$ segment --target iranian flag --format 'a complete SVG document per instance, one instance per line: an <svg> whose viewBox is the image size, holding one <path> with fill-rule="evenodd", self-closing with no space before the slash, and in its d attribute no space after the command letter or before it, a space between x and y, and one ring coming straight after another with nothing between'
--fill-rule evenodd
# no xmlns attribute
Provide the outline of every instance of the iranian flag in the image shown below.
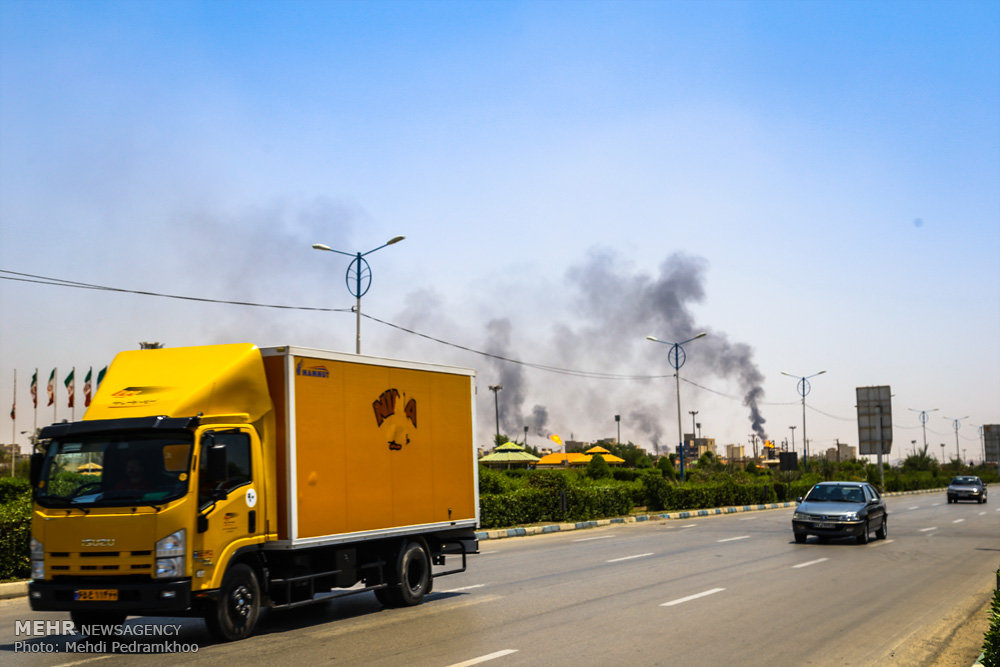
<svg viewBox="0 0 1000 667"><path fill-rule="evenodd" d="M38 372L36 367L34 372L30 386L30 393L32 397L33 403L33 407L37 410L38 400L37 394L38 390L37 384L38 378Z"/></svg>
<svg viewBox="0 0 1000 667"><path fill-rule="evenodd" d="M108 369L106 365L104 368L100 370L97 377L96 382L98 389L102 382Z"/></svg>
<svg viewBox="0 0 1000 667"><path fill-rule="evenodd" d="M88 408L91 403L92 395L92 367L90 367L85 377L85 383L83 387L84 397L84 406Z"/></svg>
<svg viewBox="0 0 1000 667"><path fill-rule="evenodd" d="M51 373L49 378L47 387L48 397L48 401L47 405L50 406L54 404L55 400L55 391L56 373L56 369L53 369Z"/></svg>
<svg viewBox="0 0 1000 667"><path fill-rule="evenodd" d="M64 382L68 395L68 400L67 407L74 407L75 391L75 366L64 380Z"/></svg>

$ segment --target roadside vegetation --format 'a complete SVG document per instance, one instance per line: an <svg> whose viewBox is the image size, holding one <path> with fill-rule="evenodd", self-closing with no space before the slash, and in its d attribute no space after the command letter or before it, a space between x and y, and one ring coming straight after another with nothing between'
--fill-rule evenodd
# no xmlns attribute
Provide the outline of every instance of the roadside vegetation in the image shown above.
<svg viewBox="0 0 1000 667"><path fill-rule="evenodd" d="M985 667L1000 667L1000 569L996 571L997 581L997 588L994 593L990 610L990 624L986 633L982 649L983 653L982 664Z"/></svg>
<svg viewBox="0 0 1000 667"><path fill-rule="evenodd" d="M781 471L758 467L752 462L744 464L724 463L709 452L686 466L686 480L681 484L674 456L649 457L644 450L631 443L619 444L609 441L598 441L599 445L626 461L622 466L611 467L597 454L586 467L538 470L524 469L496 470L480 465L480 518L483 529L501 528L544 522L573 522L622 516L638 512L676 511L787 502L802 496L817 482L834 480L866 481L887 492L945 488L953 476L961 474L979 475L987 484L998 482L996 467L972 467L955 460L943 465L927 453L927 448L915 451L897 466L884 465L881 484L877 465L863 460L835 461L812 459L795 471Z"/></svg>
<svg viewBox="0 0 1000 667"><path fill-rule="evenodd" d="M30 486L25 474L25 477L10 477L0 478L0 582L28 578L30 574L30 560L29 556L31 521L31 499Z"/></svg>

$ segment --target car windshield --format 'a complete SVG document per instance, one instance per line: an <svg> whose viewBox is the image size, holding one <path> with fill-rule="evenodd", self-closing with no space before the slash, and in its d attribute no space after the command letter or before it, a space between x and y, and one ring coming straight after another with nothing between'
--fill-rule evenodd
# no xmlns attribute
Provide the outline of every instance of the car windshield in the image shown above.
<svg viewBox="0 0 1000 667"><path fill-rule="evenodd" d="M851 486L825 485L816 485L808 494L804 500L812 502L818 501L821 502L843 502L860 503L864 502L864 495L861 487Z"/></svg>
<svg viewBox="0 0 1000 667"><path fill-rule="evenodd" d="M50 507L125 506L140 504L160 504L181 496L187 492L193 437L190 432L151 435L123 434L80 437L53 441L47 449L35 497L39 504Z"/></svg>
<svg viewBox="0 0 1000 667"><path fill-rule="evenodd" d="M960 476L953 478L951 484L956 485L975 485L979 483L979 481L977 477Z"/></svg>

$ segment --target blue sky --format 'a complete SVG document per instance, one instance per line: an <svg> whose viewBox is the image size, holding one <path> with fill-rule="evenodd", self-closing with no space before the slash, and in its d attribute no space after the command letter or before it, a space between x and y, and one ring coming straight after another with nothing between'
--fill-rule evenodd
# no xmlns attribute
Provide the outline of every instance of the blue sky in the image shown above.
<svg viewBox="0 0 1000 667"><path fill-rule="evenodd" d="M761 375L766 433L780 442L802 418L794 381L779 374L825 371L809 395L808 431L816 449L856 440L854 387L889 383L895 392L895 453L921 437L914 409L940 408L928 425L932 452L954 451L954 430L941 416L969 416L959 433L967 458L981 457L973 424L1000 423L1000 10L995 3L651 2L173 2L5 2L0 5L0 269L138 290L303 306L350 307L341 257L309 249L317 241L351 252L373 248L399 233L408 239L371 257L375 280L362 312L451 342L540 364L626 375L670 374L661 348L643 337L677 339L698 328L711 336L690 346L682 403L720 443L747 443L746 376L719 364L733 350ZM354 319L350 314L273 311L1 281L0 399L10 400L13 369L19 376L17 432L33 425L26 383L33 368L102 366L116 352L148 339L176 345L245 341L353 351ZM486 384L505 383L500 402L508 433L530 424L531 442L553 432L586 440L614 435L613 414L623 414L623 439L666 447L677 439L673 380L609 380L572 377L504 364L365 321L364 352L474 367L480 375L479 440L488 440L495 420Z"/></svg>

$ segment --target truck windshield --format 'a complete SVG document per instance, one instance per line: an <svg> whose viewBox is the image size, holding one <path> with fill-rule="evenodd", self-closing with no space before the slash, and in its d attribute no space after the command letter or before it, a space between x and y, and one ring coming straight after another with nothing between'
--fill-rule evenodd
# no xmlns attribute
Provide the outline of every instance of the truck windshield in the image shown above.
<svg viewBox="0 0 1000 667"><path fill-rule="evenodd" d="M157 505L181 497L188 489L193 436L189 431L165 434L145 435L129 434L101 435L53 440L47 450L35 498L42 506L55 507Z"/></svg>

